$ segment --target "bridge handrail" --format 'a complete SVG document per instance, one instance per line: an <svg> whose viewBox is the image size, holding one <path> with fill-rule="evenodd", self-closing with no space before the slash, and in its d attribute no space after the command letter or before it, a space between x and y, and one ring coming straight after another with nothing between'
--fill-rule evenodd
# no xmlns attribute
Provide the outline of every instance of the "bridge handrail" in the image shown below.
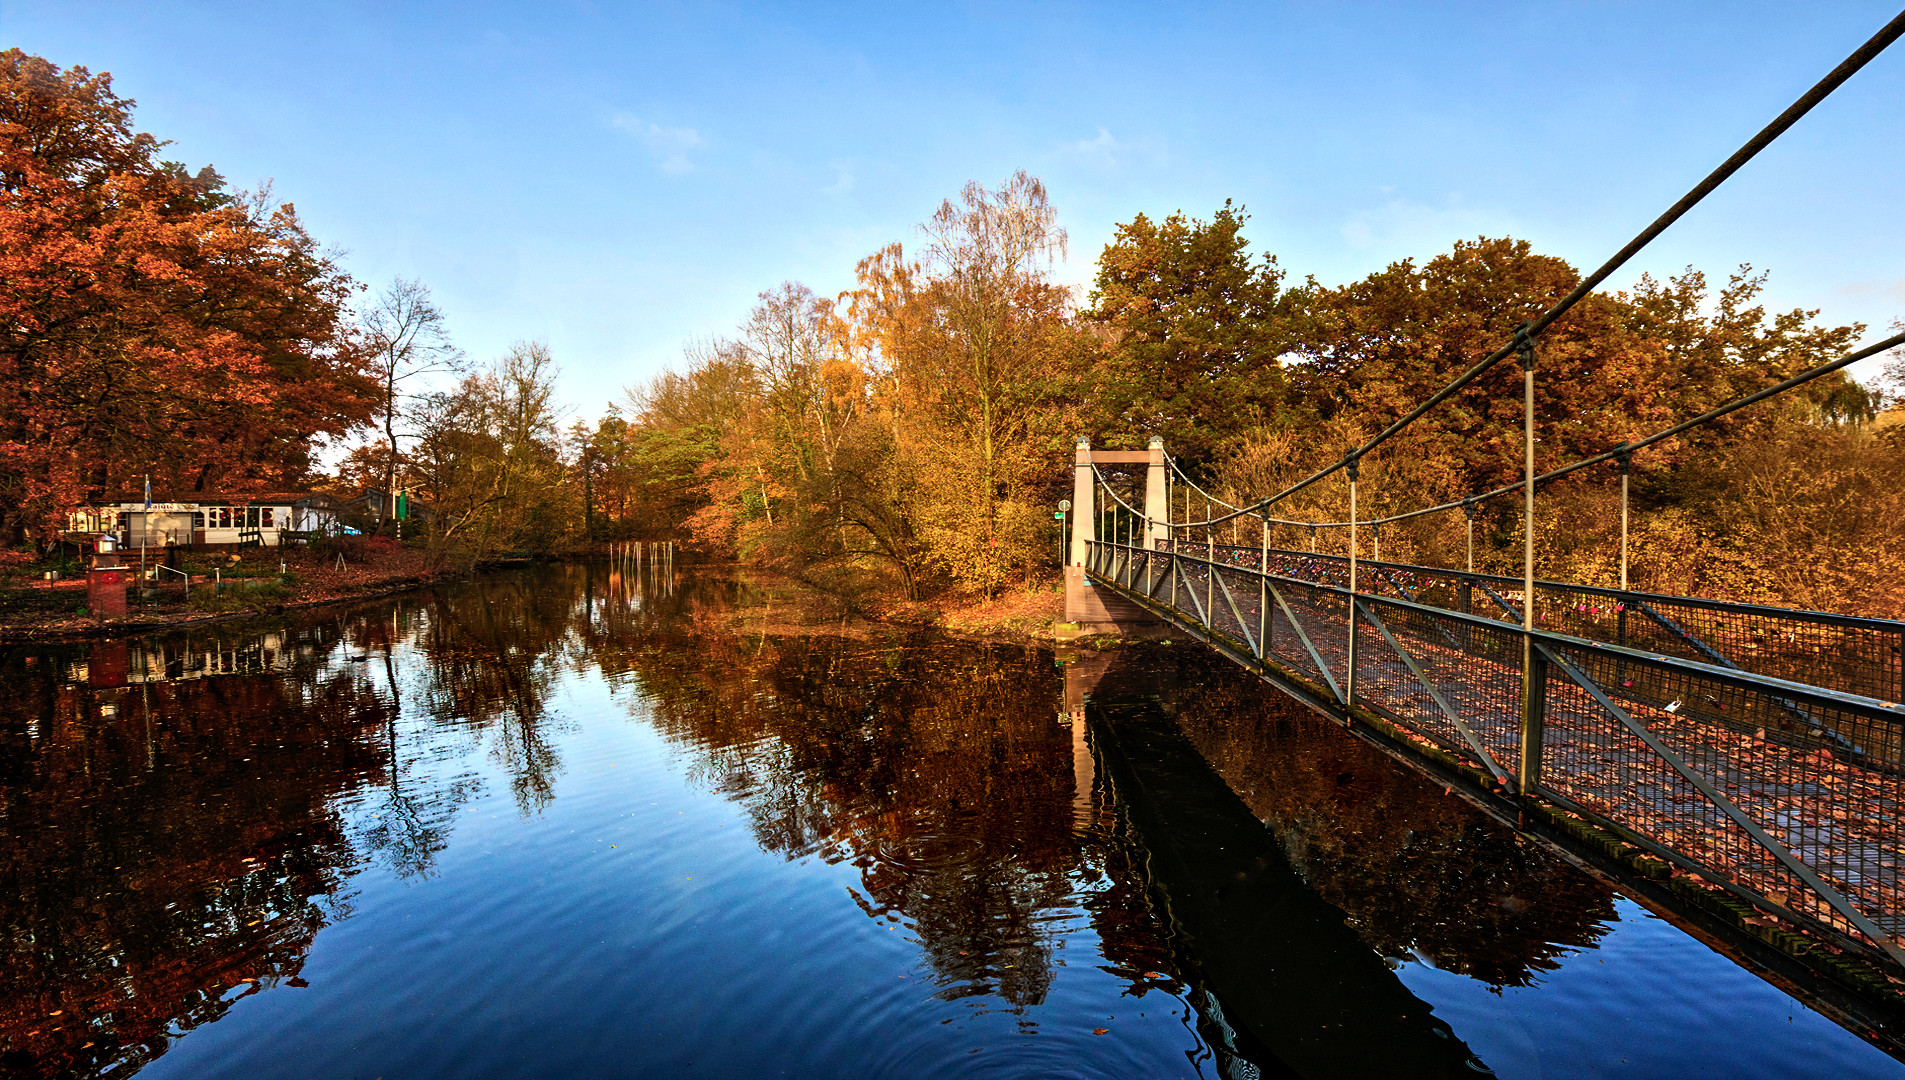
<svg viewBox="0 0 1905 1080"><path fill-rule="evenodd" d="M1718 611L1724 611L1846 627L1868 628L1896 635L1905 635L1905 621L1716 599L1655 593L1541 579L1536 579L1537 587L1586 593L1611 598L1624 598ZM1358 567L1419 572L1500 583L1519 591L1523 578L1474 571L1380 561L1357 556ZM1268 554L1347 564L1347 556L1269 547ZM1257 554L1265 550L1258 546L1217 544L1218 549ZM1206 543L1195 541L1177 541L1188 547L1210 547Z"/></svg>
<svg viewBox="0 0 1905 1080"><path fill-rule="evenodd" d="M1812 684L1883 700L1905 702L1905 622L1779 607L1539 580L1535 582L1536 625L1579 624L1590 638L1624 646L1649 638L1668 643L1667 654L1690 652L1685 658L1782 677L1799 670ZM1358 559L1370 596L1393 590L1413 600L1423 588L1476 588L1506 611L1482 616L1519 626L1521 601L1522 579L1469 571ZM1346 556L1269 548L1272 561L1317 567L1319 574L1343 574ZM1214 550L1256 565L1263 548L1177 541L1190 550Z"/></svg>
<svg viewBox="0 0 1905 1080"><path fill-rule="evenodd" d="M1537 628L1531 632L1535 637L1573 648L1587 648L1610 653L1624 659L1665 667L1697 669L1702 676L1745 689L1811 700L1816 704L1873 711L1905 726L1905 704L1762 674ZM1430 615L1500 631L1504 624L1502 620L1359 590L1355 595L1357 599L1413 609ZM1157 552L1224 570L1267 577L1278 581L1349 597L1351 592L1345 587L1262 571L1185 552ZM1153 553L1144 546L1093 540L1091 545L1141 554ZM1505 579L1518 584L1520 579Z"/></svg>

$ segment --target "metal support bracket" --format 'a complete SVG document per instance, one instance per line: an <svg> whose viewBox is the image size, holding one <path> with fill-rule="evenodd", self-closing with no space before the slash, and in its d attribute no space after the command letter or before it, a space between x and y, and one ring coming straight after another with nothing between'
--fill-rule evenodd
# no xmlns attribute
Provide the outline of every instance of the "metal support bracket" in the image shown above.
<svg viewBox="0 0 1905 1080"><path fill-rule="evenodd" d="M1193 582L1185 591L1189 596L1196 610L1196 614L1200 623L1207 628L1213 626L1205 610L1205 606L1198 596ZM1205 564L1207 571L1214 573L1214 568L1206 561Z"/></svg>
<svg viewBox="0 0 1905 1080"><path fill-rule="evenodd" d="M1348 705L1341 688L1289 605L1278 588L1266 578L1266 583L1272 596L1276 601L1333 694L1337 702L1347 709Z"/></svg>
<svg viewBox="0 0 1905 1080"><path fill-rule="evenodd" d="M1496 778L1511 790L1515 785L1514 778L1504 770L1471 729L1460 717L1440 691L1428 678L1416 659L1402 646L1385 625L1360 598L1354 604L1362 616L1376 628L1384 640L1401 659L1463 739Z"/></svg>
<svg viewBox="0 0 1905 1080"><path fill-rule="evenodd" d="M1242 616L1241 612L1227 583L1213 566L1211 572L1217 575L1217 583L1222 592L1227 604L1244 635L1247 644L1254 655L1262 659L1263 651L1259 648L1256 637Z"/></svg>
<svg viewBox="0 0 1905 1080"><path fill-rule="evenodd" d="M1636 597L1629 601L1656 623L1692 648L1710 663L1730 670L1743 671L1738 665L1644 601ZM1796 719L1807 725L1823 739L1850 753L1864 756L1864 751L1840 733L1791 700L1774 697L1773 703Z"/></svg>
<svg viewBox="0 0 1905 1080"><path fill-rule="evenodd" d="M1471 583L1482 589L1484 593L1514 619L1516 625L1522 625L1523 619L1521 611L1498 593L1484 581L1476 580Z"/></svg>

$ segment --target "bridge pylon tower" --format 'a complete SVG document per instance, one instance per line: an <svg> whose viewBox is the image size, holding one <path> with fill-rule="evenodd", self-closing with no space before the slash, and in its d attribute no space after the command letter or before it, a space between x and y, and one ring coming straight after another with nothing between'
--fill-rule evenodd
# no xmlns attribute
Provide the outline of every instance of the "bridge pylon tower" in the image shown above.
<svg viewBox="0 0 1905 1080"><path fill-rule="evenodd" d="M1079 436L1076 445L1071 517L1072 532L1065 572L1065 622L1077 625L1079 634L1115 634L1127 636L1166 636L1170 628L1159 617L1109 590L1096 588L1085 571L1098 526L1096 465L1145 465L1143 548L1157 550L1170 538L1166 453L1163 438L1154 435L1145 451L1092 450L1089 437Z"/></svg>

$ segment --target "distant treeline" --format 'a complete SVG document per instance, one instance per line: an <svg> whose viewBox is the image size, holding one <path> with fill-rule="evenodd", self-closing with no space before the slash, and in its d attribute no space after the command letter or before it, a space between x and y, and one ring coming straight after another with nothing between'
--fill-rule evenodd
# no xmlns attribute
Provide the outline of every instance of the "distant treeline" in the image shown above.
<svg viewBox="0 0 1905 1080"><path fill-rule="evenodd" d="M1021 172L992 190L973 183L922 223L915 248L892 243L858 262L853 287L830 299L792 282L766 291L742 325L690 347L679 367L635 388L598 420L567 423L549 350L530 341L483 368L467 364L424 286L400 279L368 298L268 192L229 193L215 171L164 161L107 79L10 50L0 59L0 485L0 524L16 543L46 544L73 505L140 489L231 494L329 484L345 495L407 489L422 513L405 531L448 557L582 550L611 540L677 538L711 556L771 566L847 594L985 595L1055 574L1056 502L1070 494L1072 442L1136 449L1157 434L1202 485L1237 504L1268 494L1340 456L1495 348L1580 281L1574 268L1517 240L1478 238L1420 263L1408 259L1339 288L1291 278L1273 257L1249 253L1242 210L1227 203L1208 218L1138 216L1118 227L1084 296L1051 278L1066 241L1042 182ZM1881 393L1837 375L1635 455L1632 578L1636 587L1886 615L1905 615L1905 459ZM1820 325L1815 311L1768 312L1757 301L1766 277L1744 266L1716 286L1697 270L1588 298L1542 334L1537 409L1544 470L1633 440L1848 351L1866 328ZM1484 492L1520 476L1520 370L1501 364L1363 462L1360 510L1365 519ZM1542 576L1607 584L1618 579L1617 473L1599 467L1545 488L1537 524ZM1467 556L1463 515L1449 512L1384 529L1384 558L1456 565ZM1476 556L1482 568L1515 568L1522 524L1517 502L1479 507ZM1348 507L1335 477L1281 504L1278 517L1339 521ZM359 442L335 478L313 471L325 439ZM1279 529L1273 543L1307 547L1306 530ZM387 504L367 525L394 532Z"/></svg>

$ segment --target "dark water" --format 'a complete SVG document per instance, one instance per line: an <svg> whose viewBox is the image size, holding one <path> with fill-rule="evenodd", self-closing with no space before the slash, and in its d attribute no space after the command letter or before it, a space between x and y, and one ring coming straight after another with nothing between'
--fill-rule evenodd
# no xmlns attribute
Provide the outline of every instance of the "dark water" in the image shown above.
<svg viewBox="0 0 1905 1080"><path fill-rule="evenodd" d="M7 653L0 660L0 902L7 936L0 968L0 1075L189 1077L1046 1076L1134 1077L1380 1075L1898 1077L1905 1068L1688 937L1488 822L1462 803L1181 645L1057 665L1051 651L852 628L769 589L712 578L665 589L586 568L545 568L338 611L286 625ZM1081 689L1157 703L1098 708L1072 722Z"/></svg>

